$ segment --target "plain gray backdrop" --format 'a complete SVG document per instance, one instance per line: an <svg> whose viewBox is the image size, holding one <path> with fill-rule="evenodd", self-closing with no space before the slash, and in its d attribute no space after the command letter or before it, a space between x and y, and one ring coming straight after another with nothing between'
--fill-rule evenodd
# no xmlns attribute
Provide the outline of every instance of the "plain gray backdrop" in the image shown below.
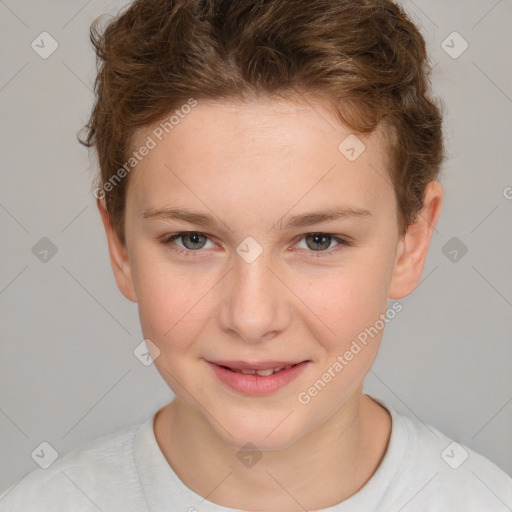
<svg viewBox="0 0 512 512"><path fill-rule="evenodd" d="M2 64L0 71L1 150L0 227L0 310L1 320L0 405L0 490L8 487L38 466L30 454L45 440L62 455L81 444L130 424L141 422L174 396L153 365L144 367L132 352L143 340L136 306L118 292L110 266L105 236L91 191L97 161L76 141L76 134L88 118L94 99L95 58L89 39L89 27L94 18L105 12L116 14L126 1L82 0L1 0L0 5L0 38L2 42ZM365 391L385 400L401 412L435 426L454 439L478 451L512 474L512 339L512 170L512 88L510 28L512 20L512 3L508 0L451 1L404 0L403 5L424 34L434 67L433 90L445 102L445 133L448 159L440 178L446 192L441 218L434 233L422 280L413 294L400 301L404 308L386 328L378 358L366 381ZM59 45L50 56L40 56L54 45L45 32Z"/></svg>

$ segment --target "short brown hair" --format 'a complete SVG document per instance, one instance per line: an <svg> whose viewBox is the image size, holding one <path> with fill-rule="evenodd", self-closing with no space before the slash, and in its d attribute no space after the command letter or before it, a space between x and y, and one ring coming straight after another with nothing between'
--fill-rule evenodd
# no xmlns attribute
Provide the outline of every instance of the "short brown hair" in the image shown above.
<svg viewBox="0 0 512 512"><path fill-rule="evenodd" d="M292 98L309 95L327 102L340 121L358 133L370 133L382 122L387 143L388 172L397 199L397 224L401 235L414 222L423 204L426 184L437 179L444 154L440 100L430 98L430 66L423 37L401 7L389 0L135 0L100 32L98 26L103 17L96 18L90 28L90 38L96 51L98 72L95 83L96 101L81 144L96 149L100 169L99 184L103 187L126 161L132 138L137 129L160 120L191 98L242 100L262 94ZM116 234L124 244L124 215L127 177L103 191L107 210Z"/></svg>

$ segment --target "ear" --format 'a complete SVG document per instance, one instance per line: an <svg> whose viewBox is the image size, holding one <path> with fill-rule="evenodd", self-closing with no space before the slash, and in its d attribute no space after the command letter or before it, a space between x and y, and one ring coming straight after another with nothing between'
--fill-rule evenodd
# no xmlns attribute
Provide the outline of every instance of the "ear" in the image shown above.
<svg viewBox="0 0 512 512"><path fill-rule="evenodd" d="M432 234L438 220L441 211L444 192L440 182L434 181L427 184L423 206L414 223L410 225L407 231L399 241L395 266L390 289L389 298L394 299L401 299L410 294L417 286L421 278Z"/></svg>
<svg viewBox="0 0 512 512"><path fill-rule="evenodd" d="M108 245L111 264L118 287L122 294L131 301L137 302L133 281L131 267L126 248L120 241L111 224L109 215L103 199L97 199L97 204L106 233Z"/></svg>

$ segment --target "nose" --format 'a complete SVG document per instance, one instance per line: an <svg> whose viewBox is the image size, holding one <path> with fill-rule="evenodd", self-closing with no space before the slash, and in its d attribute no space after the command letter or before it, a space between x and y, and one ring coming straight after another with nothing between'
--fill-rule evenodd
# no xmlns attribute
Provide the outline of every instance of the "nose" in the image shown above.
<svg viewBox="0 0 512 512"><path fill-rule="evenodd" d="M281 280L276 275L276 270L269 268L271 263L263 252L253 263L248 263L236 255L233 269L228 275L221 292L223 298L218 314L219 322L222 329L232 335L234 334L245 341L254 343L271 339L287 328L291 320L290 306L287 300L288 290Z"/></svg>

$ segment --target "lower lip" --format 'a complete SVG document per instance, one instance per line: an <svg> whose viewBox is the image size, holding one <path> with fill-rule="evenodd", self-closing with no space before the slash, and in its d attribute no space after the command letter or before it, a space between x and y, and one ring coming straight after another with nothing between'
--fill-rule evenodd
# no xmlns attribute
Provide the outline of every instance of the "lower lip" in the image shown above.
<svg viewBox="0 0 512 512"><path fill-rule="evenodd" d="M255 374L247 375L229 370L213 363L208 362L217 377L225 384L236 391L253 396L267 395L275 392L298 377L304 370L309 361L304 361L291 368L282 370L269 376L262 376Z"/></svg>

